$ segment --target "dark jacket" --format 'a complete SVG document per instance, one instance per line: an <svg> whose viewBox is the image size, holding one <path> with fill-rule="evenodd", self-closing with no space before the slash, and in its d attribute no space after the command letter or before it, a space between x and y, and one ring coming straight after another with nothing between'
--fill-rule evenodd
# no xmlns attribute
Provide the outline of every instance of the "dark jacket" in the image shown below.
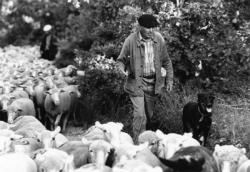
<svg viewBox="0 0 250 172"><path fill-rule="evenodd" d="M128 71L128 76L125 83L124 87L125 91L131 95L136 96L143 96L142 84L142 80L145 51L144 46L140 39L139 35L139 31L131 34L124 42L123 47L119 56L117 60L117 64L118 68L122 70L124 69ZM166 46L165 41L161 34L158 32L154 32L153 36L154 62L155 70L156 74L155 89L155 94L159 94L162 88L168 82L173 82L173 71L171 59L169 57ZM167 72L166 78L161 76L161 67L165 68Z"/></svg>
<svg viewBox="0 0 250 172"><path fill-rule="evenodd" d="M49 60L54 60L57 53L58 49L55 43L56 43L56 40L54 36L50 34L45 34L45 35L42 40L40 47L41 54L41 58ZM51 38L48 45L46 45L47 43L46 38L47 40L48 36L51 36ZM47 47L49 48L46 48Z"/></svg>

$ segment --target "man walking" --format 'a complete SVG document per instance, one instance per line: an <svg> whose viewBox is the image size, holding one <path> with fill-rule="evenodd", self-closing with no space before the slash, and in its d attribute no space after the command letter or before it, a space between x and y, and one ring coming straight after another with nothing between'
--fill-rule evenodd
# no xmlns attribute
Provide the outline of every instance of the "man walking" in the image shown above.
<svg viewBox="0 0 250 172"><path fill-rule="evenodd" d="M157 95L160 94L163 87L167 89L167 91L171 91L173 83L173 72L172 63L169 57L166 46L165 41L161 34L154 29L159 25L157 20L153 15L147 14L142 14L138 19L139 27L137 31L129 35L125 41L123 47L119 56L117 60L117 65L119 69L123 74L127 76L126 81L124 87L125 91L128 93L133 105L133 137L137 142L137 138L140 133L147 129L148 131L150 128L150 124L153 114Z"/></svg>

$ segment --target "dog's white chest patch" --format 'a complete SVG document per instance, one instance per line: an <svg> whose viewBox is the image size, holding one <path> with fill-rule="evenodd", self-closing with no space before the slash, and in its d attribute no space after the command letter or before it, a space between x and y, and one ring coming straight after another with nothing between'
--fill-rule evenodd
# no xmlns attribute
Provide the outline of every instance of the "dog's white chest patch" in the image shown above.
<svg viewBox="0 0 250 172"><path fill-rule="evenodd" d="M206 110L209 114L210 113L212 112L212 108L206 108Z"/></svg>

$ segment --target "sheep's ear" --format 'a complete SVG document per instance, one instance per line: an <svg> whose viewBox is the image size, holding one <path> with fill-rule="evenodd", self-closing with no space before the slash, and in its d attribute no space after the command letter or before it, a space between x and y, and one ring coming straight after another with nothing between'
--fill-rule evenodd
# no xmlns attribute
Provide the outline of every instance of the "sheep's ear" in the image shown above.
<svg viewBox="0 0 250 172"><path fill-rule="evenodd" d="M157 129L156 132L155 132L158 138L163 139L165 135L161 130Z"/></svg>
<svg viewBox="0 0 250 172"><path fill-rule="evenodd" d="M60 125L59 127L58 125L54 131L56 133L60 133L61 129Z"/></svg>
<svg viewBox="0 0 250 172"><path fill-rule="evenodd" d="M122 130L124 126L122 123L117 123L118 126L120 130Z"/></svg>
<svg viewBox="0 0 250 172"><path fill-rule="evenodd" d="M98 121L96 121L95 124L96 127L101 127L103 125Z"/></svg>
<svg viewBox="0 0 250 172"><path fill-rule="evenodd" d="M242 154L246 154L246 149L245 148L241 148L240 151Z"/></svg>
<svg viewBox="0 0 250 172"><path fill-rule="evenodd" d="M220 147L220 145L216 144L214 149L214 153L215 152L219 151Z"/></svg>
<svg viewBox="0 0 250 172"><path fill-rule="evenodd" d="M84 136L81 140L84 145L90 145L91 141L87 140Z"/></svg>
<svg viewBox="0 0 250 172"><path fill-rule="evenodd" d="M61 127L59 126L57 126L54 131L51 132L52 136L53 137L54 137L58 134L60 133L61 129Z"/></svg>

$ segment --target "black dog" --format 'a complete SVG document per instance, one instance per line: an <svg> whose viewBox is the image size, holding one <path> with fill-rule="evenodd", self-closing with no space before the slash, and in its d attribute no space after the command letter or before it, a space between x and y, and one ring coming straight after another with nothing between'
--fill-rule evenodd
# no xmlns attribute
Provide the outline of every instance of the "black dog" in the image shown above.
<svg viewBox="0 0 250 172"><path fill-rule="evenodd" d="M208 93L199 93L198 96L198 102L190 102L185 105L183 109L183 114L182 118L183 124L183 128L184 132L192 132L194 138L196 139L204 146L207 140L212 121L212 108L214 100L214 96L212 94Z"/></svg>

